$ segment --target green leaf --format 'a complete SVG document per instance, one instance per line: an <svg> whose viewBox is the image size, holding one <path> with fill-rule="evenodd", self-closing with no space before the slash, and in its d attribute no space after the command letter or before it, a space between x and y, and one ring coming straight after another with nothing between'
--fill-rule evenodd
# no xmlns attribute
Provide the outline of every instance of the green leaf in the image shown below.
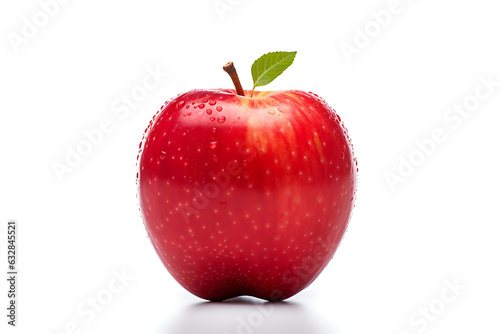
<svg viewBox="0 0 500 334"><path fill-rule="evenodd" d="M267 85L275 79L280 75L293 63L295 56L297 52L272 52L266 54L262 56L253 63L251 70L254 83L253 90L257 87Z"/></svg>

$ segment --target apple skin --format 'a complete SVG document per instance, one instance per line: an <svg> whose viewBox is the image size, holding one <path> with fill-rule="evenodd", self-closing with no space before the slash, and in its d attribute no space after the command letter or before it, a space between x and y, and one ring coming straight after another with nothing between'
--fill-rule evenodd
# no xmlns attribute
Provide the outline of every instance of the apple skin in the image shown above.
<svg viewBox="0 0 500 334"><path fill-rule="evenodd" d="M245 96L239 96L233 89L195 90L182 94L166 103L152 119L141 142L138 159L138 182L141 213L150 240L165 267L184 288L200 298L215 301L246 295L273 301L286 300L308 286L321 272L333 256L346 230L354 203L356 188L357 164L347 132L338 115L316 94L295 90L268 92L245 92Z"/></svg>

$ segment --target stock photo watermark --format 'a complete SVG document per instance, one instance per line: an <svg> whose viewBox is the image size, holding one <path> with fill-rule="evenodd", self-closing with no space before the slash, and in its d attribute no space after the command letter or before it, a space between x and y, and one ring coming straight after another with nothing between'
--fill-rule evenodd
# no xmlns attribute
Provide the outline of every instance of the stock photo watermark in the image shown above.
<svg viewBox="0 0 500 334"><path fill-rule="evenodd" d="M318 244L313 251L313 255L309 257L304 258L300 266L293 268L293 272L291 271L287 271L283 274L282 279L285 284L294 284L292 288L293 291L298 291L303 283L303 282L308 281L313 274L317 272L317 270L321 265L324 261L325 255L329 249L329 245L333 244L333 239L331 235L330 235L324 240L320 237L316 240Z"/></svg>
<svg viewBox="0 0 500 334"><path fill-rule="evenodd" d="M50 332L47 334L79 334L84 332L84 327L89 325L97 319L99 314L110 308L112 303L119 294L123 293L128 286L136 278L127 272L125 268L122 268L121 271L113 270L111 272L112 277L110 278L105 286L89 296L83 301L78 304L75 309L75 317L62 326L64 327L54 332Z"/></svg>
<svg viewBox="0 0 500 334"><path fill-rule="evenodd" d="M283 283L288 285L293 284L292 291L299 291L302 284L310 279L312 275L317 272L318 267L324 262L324 258L330 248L327 246L334 242L331 235L324 240L320 237L316 240L318 244L313 251L312 256L303 259L302 263L298 266L285 272L281 278ZM264 304L257 305L253 311L249 313L246 317L238 316L237 321L236 334L250 334L255 332L255 330L263 326L267 320L275 313L275 306L273 302L268 302ZM276 289L271 292L270 300L273 301L280 300L283 296L283 291L279 289ZM223 334L230 334L228 331Z"/></svg>
<svg viewBox="0 0 500 334"><path fill-rule="evenodd" d="M339 45L341 51L348 64L352 62L353 56L361 54L363 50L367 48L375 38L377 38L382 32L385 29L393 22L394 17L402 13L405 8L401 0L390 0L387 4L385 9L373 10L370 13L370 18L362 27L358 26L354 26L354 34L350 42L342 41ZM410 2L413 0L406 0Z"/></svg>
<svg viewBox="0 0 500 334"><path fill-rule="evenodd" d="M6 237L5 237L7 245L6 249L7 253L7 284L8 288L7 293L8 302L7 313L8 325L12 326L16 326L16 322L18 317L18 307L17 303L18 287L18 248L18 225L16 220L9 220L7 223L6 233Z"/></svg>
<svg viewBox="0 0 500 334"><path fill-rule="evenodd" d="M493 73L486 76L478 76L479 83L471 94L462 99L461 101L446 109L442 115L443 126L436 127L431 131L429 136L415 140L413 149L407 154L398 156L397 168L384 172L384 177L391 191L395 191L398 185L405 183L407 179L413 175L438 149L440 145L447 141L450 133L459 129L467 119L471 117L480 107L481 103L494 96L500 86L500 82L493 78Z"/></svg>
<svg viewBox="0 0 500 334"><path fill-rule="evenodd" d="M255 150L243 146L238 150L244 159L241 163L236 160L228 162L225 167L216 173L210 171L209 175L213 180L204 185L203 190L196 188L194 190L194 195L191 205L181 206L180 211L185 222L189 224L190 217L199 215L200 211L208 207L211 200L218 196L220 192L224 190L230 183L231 177L238 177L245 176L243 172L243 166L255 159L257 154Z"/></svg>
<svg viewBox="0 0 500 334"><path fill-rule="evenodd" d="M270 318L275 312L275 307L273 303L263 303L255 306L255 310L249 313L246 317L238 316L236 320L237 320L236 334L249 334L254 333L255 330L263 326L266 319ZM228 332L223 333L226 334L233 334Z"/></svg>
<svg viewBox="0 0 500 334"><path fill-rule="evenodd" d="M38 3L39 8L28 17L24 16L20 18L21 24L19 30L16 32L8 32L7 37L15 53L19 53L21 47L27 45L32 40L37 37L42 30L58 15L62 6L67 4L72 0L40 0Z"/></svg>
<svg viewBox="0 0 500 334"><path fill-rule="evenodd" d="M157 89L164 81L168 74L160 69L159 64L154 68L148 66L144 69L146 73L140 83L133 86L128 93L123 93L112 102L109 107L114 117L105 117L98 121L93 128L82 130L82 134L75 145L66 145L64 159L56 160L52 161L51 166L59 182L63 182L66 175L71 173L79 166L83 163L84 159L91 155L95 148L103 144L106 137L110 135L120 123L126 120L134 109L137 109L153 90Z"/></svg>
<svg viewBox="0 0 500 334"><path fill-rule="evenodd" d="M227 14L232 12L244 2L244 0L213 0L212 5L220 20L225 20Z"/></svg>
<svg viewBox="0 0 500 334"><path fill-rule="evenodd" d="M418 307L419 308L408 317L408 324L411 330L400 331L398 334L406 334L423 333L434 323L443 317L446 311L450 308L452 304L456 303L458 299L467 288L467 287L456 278L452 280L445 279L443 282L443 287L438 295L427 303Z"/></svg>

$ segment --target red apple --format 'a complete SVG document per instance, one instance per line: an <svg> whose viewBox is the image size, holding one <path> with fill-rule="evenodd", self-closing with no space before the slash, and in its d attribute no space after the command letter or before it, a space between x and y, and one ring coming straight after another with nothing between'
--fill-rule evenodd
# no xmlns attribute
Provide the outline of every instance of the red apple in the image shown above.
<svg viewBox="0 0 500 334"><path fill-rule="evenodd" d="M322 271L334 254L346 230L354 202L357 168L350 139L340 117L318 95L298 90L267 92L244 91L244 97L229 89L195 90L182 94L165 104L150 123L141 144L138 177L140 204L146 230L156 251L166 268L181 285L196 296L209 300L220 300L246 295L274 301L289 298L309 285Z"/></svg>

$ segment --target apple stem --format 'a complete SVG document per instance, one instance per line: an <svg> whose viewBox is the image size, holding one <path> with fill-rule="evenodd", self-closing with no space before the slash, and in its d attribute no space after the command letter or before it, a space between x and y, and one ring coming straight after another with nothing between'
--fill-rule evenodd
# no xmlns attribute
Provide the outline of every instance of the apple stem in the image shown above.
<svg viewBox="0 0 500 334"><path fill-rule="evenodd" d="M236 89L237 94L243 96L245 96L244 91L241 84L234 65L233 62L228 62L227 64L223 66L224 71L228 73L231 78Z"/></svg>

